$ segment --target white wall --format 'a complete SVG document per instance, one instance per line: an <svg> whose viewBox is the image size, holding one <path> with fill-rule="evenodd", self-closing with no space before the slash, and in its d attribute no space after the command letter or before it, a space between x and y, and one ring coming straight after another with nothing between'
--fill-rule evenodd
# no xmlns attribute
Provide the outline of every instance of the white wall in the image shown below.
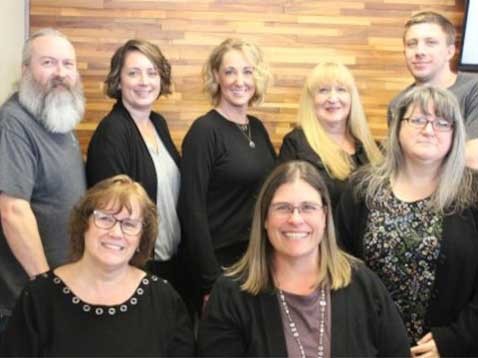
<svg viewBox="0 0 478 358"><path fill-rule="evenodd" d="M0 104L4 102L13 91L13 84L19 79L21 68L20 64L21 60L21 52L25 37L26 0L0 0Z"/></svg>

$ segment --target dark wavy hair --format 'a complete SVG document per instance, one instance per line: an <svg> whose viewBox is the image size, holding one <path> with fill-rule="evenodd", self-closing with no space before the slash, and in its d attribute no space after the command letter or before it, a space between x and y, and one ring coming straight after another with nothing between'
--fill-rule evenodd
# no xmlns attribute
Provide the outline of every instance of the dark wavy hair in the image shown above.
<svg viewBox="0 0 478 358"><path fill-rule="evenodd" d="M158 97L172 93L171 92L171 65L164 56L158 46L148 41L137 39L133 39L127 41L124 45L118 48L111 59L110 70L105 81L105 94L111 98L117 99L121 99L120 76L127 54L134 51L138 51L147 57L156 67L159 73L161 81L161 88Z"/></svg>

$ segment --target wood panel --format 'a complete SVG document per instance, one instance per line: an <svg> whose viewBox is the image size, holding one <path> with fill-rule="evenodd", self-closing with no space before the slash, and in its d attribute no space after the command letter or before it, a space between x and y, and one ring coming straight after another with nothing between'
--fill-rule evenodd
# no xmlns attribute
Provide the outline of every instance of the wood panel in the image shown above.
<svg viewBox="0 0 478 358"><path fill-rule="evenodd" d="M308 0L83 0L31 0L30 19L32 32L44 26L55 27L69 36L76 48L87 100L87 109L84 121L77 128L84 151L97 124L113 105L103 94L103 83L113 51L130 38L142 38L156 43L172 64L175 90L173 94L158 101L156 107L167 119L174 139L178 147L192 121L211 107L201 89L200 69L211 49L227 37L241 37L256 42L264 51L274 76L274 81L267 94L265 103L251 111L265 122L275 146L279 147L284 134L288 132L295 121L298 98L305 77L316 63L330 59L342 61L354 72L373 133L378 139L386 135L386 107L391 98L412 80L404 65L402 42L403 25L410 15L421 10L434 10L442 13L455 23L460 34L463 12L463 1L445 0L342 0L330 1Z"/></svg>

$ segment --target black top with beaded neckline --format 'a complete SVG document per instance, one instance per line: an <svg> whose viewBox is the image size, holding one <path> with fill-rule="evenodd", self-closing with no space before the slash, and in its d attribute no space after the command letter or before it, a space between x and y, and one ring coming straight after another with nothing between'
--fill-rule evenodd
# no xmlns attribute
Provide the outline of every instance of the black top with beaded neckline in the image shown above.
<svg viewBox="0 0 478 358"><path fill-rule="evenodd" d="M25 287L10 318L0 346L0 356L192 356L194 351L194 342L190 320L184 305L179 296L165 280L148 274L142 280L131 297L120 305L105 306L88 304L82 301L65 285L61 279L50 271L38 276Z"/></svg>
<svg viewBox="0 0 478 358"><path fill-rule="evenodd" d="M52 270L51 272L42 274L43 277L52 279L53 283L60 289L62 293L66 295L73 305L75 305L81 308L83 312L95 314L98 316L105 314L113 315L117 313L124 313L133 307L137 305L142 296L144 295L145 291L149 285L160 280L167 284L167 281L162 279L155 275L148 275L148 274L141 279L137 287L131 296L121 304L113 305L97 305L86 302L79 298L67 284L57 275Z"/></svg>

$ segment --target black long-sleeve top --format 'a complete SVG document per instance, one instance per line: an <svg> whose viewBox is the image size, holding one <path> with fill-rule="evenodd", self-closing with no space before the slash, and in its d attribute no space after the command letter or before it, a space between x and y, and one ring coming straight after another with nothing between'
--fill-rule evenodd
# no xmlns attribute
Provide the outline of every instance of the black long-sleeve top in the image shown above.
<svg viewBox="0 0 478 358"><path fill-rule="evenodd" d="M258 119L252 116L248 116L252 139L256 148L251 148L245 134L232 122L225 118L215 110L211 110L193 123L184 140L182 148L181 185L179 200L179 213L182 225L183 240L188 256L188 262L191 266L189 270L197 276L202 294L209 292L215 280L222 272L221 267L227 260L219 260L216 254L217 250L224 249L248 241L253 208L260 186L275 164L275 153L266 129Z"/></svg>
<svg viewBox="0 0 478 358"><path fill-rule="evenodd" d="M153 356L158 357L170 356L188 357L194 355L194 339L191 323L184 304L179 296L169 284L156 276L146 275L130 298L119 305L94 305L81 300L59 277L51 271L38 276L27 285L19 298L0 343L0 356L25 357L55 356L60 357L74 356L79 357L116 357L120 356L133 357Z"/></svg>

